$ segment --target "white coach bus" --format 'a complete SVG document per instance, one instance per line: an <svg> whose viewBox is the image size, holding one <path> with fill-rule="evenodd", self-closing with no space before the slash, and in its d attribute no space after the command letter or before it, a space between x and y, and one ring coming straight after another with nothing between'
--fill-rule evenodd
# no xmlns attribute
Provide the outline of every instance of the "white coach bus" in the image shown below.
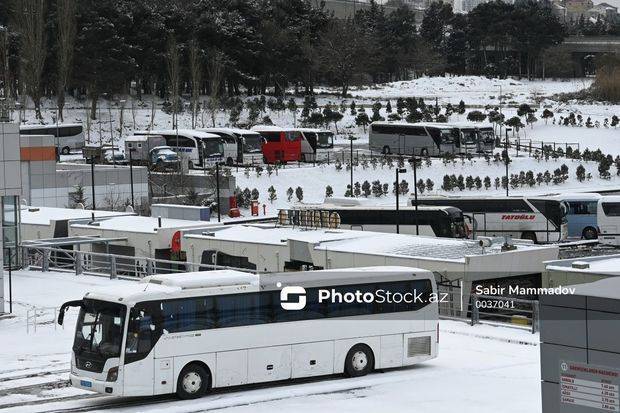
<svg viewBox="0 0 620 413"><path fill-rule="evenodd" d="M508 236L514 238L527 239L536 243L543 242L557 242L565 240L568 235L568 226L567 222L568 204L561 200L548 197L526 197L522 196L504 197L431 196L431 197L418 197L418 205L441 206L450 206L458 208L463 212L464 216L473 222L473 236Z"/></svg>
<svg viewBox="0 0 620 413"><path fill-rule="evenodd" d="M55 137L55 143L58 149L58 152L64 155L69 155L71 151L80 150L85 146L85 140L83 126L80 124L52 124L48 125L20 125L20 135L51 135Z"/></svg>
<svg viewBox="0 0 620 413"><path fill-rule="evenodd" d="M61 307L58 321L61 325L66 311L71 306L80 307L73 346L70 379L73 387L118 396L145 396L174 393L184 399L201 397L212 388L343 373L349 376L362 376L375 369L394 368L422 362L437 357L438 327L438 307L435 281L432 272L406 267L371 267L365 268L274 274L260 276L230 270L150 276L130 287L110 288L87 293L82 300L67 302ZM355 295L361 295L364 299L348 300Z"/></svg>
<svg viewBox="0 0 620 413"><path fill-rule="evenodd" d="M616 246L620 246L620 196L603 196L598 200L597 209L597 221L599 232L598 239L601 244Z"/></svg>

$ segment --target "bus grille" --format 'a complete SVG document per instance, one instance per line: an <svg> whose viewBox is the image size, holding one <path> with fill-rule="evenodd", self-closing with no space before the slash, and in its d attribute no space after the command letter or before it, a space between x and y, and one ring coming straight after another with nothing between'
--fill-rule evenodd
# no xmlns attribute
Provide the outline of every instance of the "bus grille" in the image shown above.
<svg viewBox="0 0 620 413"><path fill-rule="evenodd" d="M408 338L407 349L407 357L413 357L423 355L431 355L431 336L426 336L424 337L414 337Z"/></svg>

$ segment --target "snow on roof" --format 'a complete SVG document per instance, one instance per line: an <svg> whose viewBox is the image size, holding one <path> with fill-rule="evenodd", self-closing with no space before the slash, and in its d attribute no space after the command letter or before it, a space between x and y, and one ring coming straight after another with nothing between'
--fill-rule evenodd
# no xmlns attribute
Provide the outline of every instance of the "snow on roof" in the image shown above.
<svg viewBox="0 0 620 413"><path fill-rule="evenodd" d="M259 279L257 275L233 270L214 270L216 271L196 272L192 272L176 274L171 274L155 275L145 278L140 282L145 283L150 283L162 285L179 287L183 289L203 288L207 288L248 284L256 284Z"/></svg>
<svg viewBox="0 0 620 413"><path fill-rule="evenodd" d="M207 132L189 129L172 129L168 130L163 130L141 131L137 131L133 134L147 135L151 136L156 135L169 135L190 136L200 138L219 138L219 136L212 133L207 133Z"/></svg>
<svg viewBox="0 0 620 413"><path fill-rule="evenodd" d="M613 255L609 256L603 256L585 257L574 259L559 260L546 262L546 269L549 271L558 271L576 273L581 273L597 275L620 276L620 255ZM583 268L583 265L578 266L582 268L573 267L573 263L578 262L581 264L587 264L587 268Z"/></svg>
<svg viewBox="0 0 620 413"><path fill-rule="evenodd" d="M95 211L83 209L77 209L63 208L22 206L20 211L22 224L39 225L49 225L53 221L84 219L91 219L93 212L96 218L125 216L131 213L123 212L104 211L100 210Z"/></svg>
<svg viewBox="0 0 620 413"><path fill-rule="evenodd" d="M550 198L557 199L565 201L596 201L602 197L602 195L595 193L589 193L586 192L582 193L565 193L555 194L549 195Z"/></svg>
<svg viewBox="0 0 620 413"><path fill-rule="evenodd" d="M186 234L185 238L212 238L225 241L285 246L289 240L316 244L315 249L321 250L378 255L389 255L399 257L429 259L464 262L466 256L488 255L501 252L500 245L482 249L476 241L397 234L380 233L376 232L334 229L308 229L288 227L275 227L271 224L257 224L255 225L236 225L224 228L220 227L201 234ZM544 246L518 245L517 250L544 248Z"/></svg>
<svg viewBox="0 0 620 413"><path fill-rule="evenodd" d="M225 227L220 227L206 230L207 234L187 234L186 237L191 238L202 238L206 237L220 240L275 245L286 245L288 239L310 242L318 242L329 240L368 236L374 233L359 231L337 230L320 229L316 230L308 230L296 227L276 227L272 224L255 224L251 225L233 225Z"/></svg>
<svg viewBox="0 0 620 413"><path fill-rule="evenodd" d="M608 278L588 283L572 286L575 290L574 295L605 298L616 299L620 299L620 278L615 277Z"/></svg>
<svg viewBox="0 0 620 413"><path fill-rule="evenodd" d="M325 242L314 248L320 250L378 255L387 255L399 257L430 259L463 262L467 256L487 255L501 252L501 246L497 245L483 250L476 241L461 240L446 238L439 238L398 234L384 234L365 232L373 235L362 238ZM536 247L517 246L517 250Z"/></svg>
<svg viewBox="0 0 620 413"><path fill-rule="evenodd" d="M80 127L83 125L79 123L62 123L57 125L55 124L51 124L43 125L39 124L25 125L20 125L20 130L44 129L50 128L75 127Z"/></svg>
<svg viewBox="0 0 620 413"><path fill-rule="evenodd" d="M161 227L159 227L158 218L153 217L135 216L120 216L107 219L99 220L95 223L91 224L74 224L70 227L77 228L85 228L117 231L153 233L159 229L179 229L203 227L207 227L214 224L210 224L204 221L194 221L177 219L161 218Z"/></svg>

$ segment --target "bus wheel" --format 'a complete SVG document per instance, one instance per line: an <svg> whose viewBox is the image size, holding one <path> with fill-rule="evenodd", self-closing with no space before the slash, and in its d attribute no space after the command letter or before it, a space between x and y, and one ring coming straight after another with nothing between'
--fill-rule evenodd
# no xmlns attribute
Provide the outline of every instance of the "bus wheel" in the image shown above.
<svg viewBox="0 0 620 413"><path fill-rule="evenodd" d="M347 354L345 361L345 374L349 377L356 377L363 376L370 372L374 367L374 356L372 350L367 345L361 344L357 344L351 348Z"/></svg>
<svg viewBox="0 0 620 413"><path fill-rule="evenodd" d="M181 371L178 379L176 395L182 399L193 399L201 397L207 392L209 385L209 374L200 364L190 364Z"/></svg>
<svg viewBox="0 0 620 413"><path fill-rule="evenodd" d="M385 156L386 155L390 154L390 147L386 145L386 146L383 147L382 152Z"/></svg>
<svg viewBox="0 0 620 413"><path fill-rule="evenodd" d="M420 156L424 157L428 157L428 150L424 148L420 152Z"/></svg>
<svg viewBox="0 0 620 413"><path fill-rule="evenodd" d="M230 157L228 157L226 161L226 164L229 166L233 166L234 162L232 158Z"/></svg>
<svg viewBox="0 0 620 413"><path fill-rule="evenodd" d="M70 153L70 148L68 147L64 147L61 149L61 153L64 155L69 155Z"/></svg>
<svg viewBox="0 0 620 413"><path fill-rule="evenodd" d="M188 161L188 168L189 170L194 169L194 165L192 161Z"/></svg>
<svg viewBox="0 0 620 413"><path fill-rule="evenodd" d="M521 239L527 240L531 240L533 243L537 243L537 238L535 233L530 231L528 231L521 234Z"/></svg>
<svg viewBox="0 0 620 413"><path fill-rule="evenodd" d="M587 227L583 230L582 234L582 238L586 240L592 240L597 238L598 237L598 233L596 229L592 227Z"/></svg>

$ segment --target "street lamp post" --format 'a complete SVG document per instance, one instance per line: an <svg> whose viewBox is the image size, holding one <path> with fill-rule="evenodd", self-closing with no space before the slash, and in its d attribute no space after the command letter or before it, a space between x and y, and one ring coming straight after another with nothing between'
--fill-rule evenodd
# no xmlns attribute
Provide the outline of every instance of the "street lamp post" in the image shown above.
<svg viewBox="0 0 620 413"><path fill-rule="evenodd" d="M395 187L396 197L396 233L399 234L400 232L400 219L399 198L399 194L400 190L399 185L399 173L406 173L406 169L397 167L396 170L396 183Z"/></svg>
<svg viewBox="0 0 620 413"><path fill-rule="evenodd" d="M414 154L413 156L412 154L412 163L414 179L413 185L414 187L414 205L415 213L414 220L415 218L416 235L419 235L418 212L418 204L417 181L417 159Z"/></svg>
<svg viewBox="0 0 620 413"><path fill-rule="evenodd" d="M94 211L96 210L95 193L95 157L91 156L90 160L91 166L91 183L92 203L92 210Z"/></svg>
<svg viewBox="0 0 620 413"><path fill-rule="evenodd" d="M512 129L510 128L506 128L505 150L505 166L506 186L506 195L508 198L509 194L509 162L508 147L509 149L508 140L508 132Z"/></svg>
<svg viewBox="0 0 620 413"><path fill-rule="evenodd" d="M220 193L220 189L219 180L220 176L219 169L219 162L216 162L216 188L217 206L218 218L218 222L221 222Z"/></svg>
<svg viewBox="0 0 620 413"><path fill-rule="evenodd" d="M357 138L351 135L346 138L350 140L350 194L352 198L354 196L353 187L353 142L358 139Z"/></svg>
<svg viewBox="0 0 620 413"><path fill-rule="evenodd" d="M131 205L133 210L135 211L134 196L134 190L133 169L133 165L132 154L136 149L132 147L133 148L129 148L129 159L130 179L131 200Z"/></svg>

